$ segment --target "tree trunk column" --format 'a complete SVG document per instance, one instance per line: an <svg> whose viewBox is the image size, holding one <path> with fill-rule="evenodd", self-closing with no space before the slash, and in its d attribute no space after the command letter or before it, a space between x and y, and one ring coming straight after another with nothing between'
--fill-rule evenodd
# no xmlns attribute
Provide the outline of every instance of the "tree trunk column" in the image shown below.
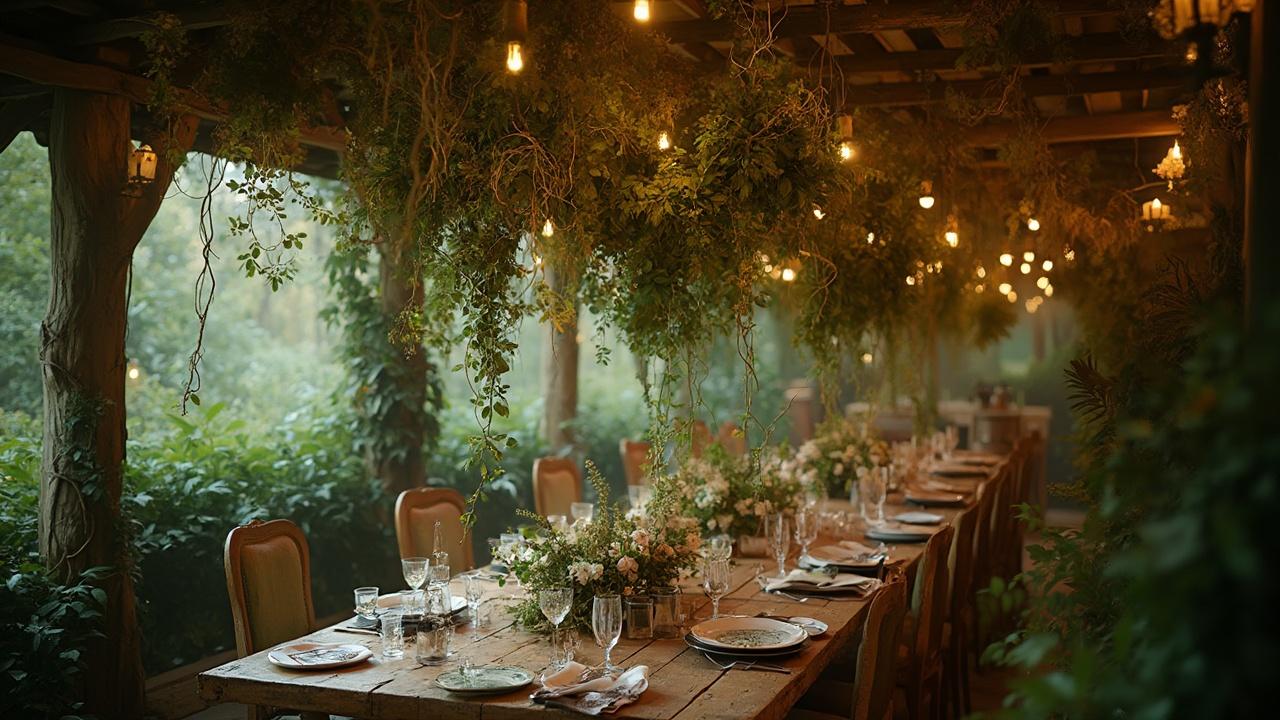
<svg viewBox="0 0 1280 720"><path fill-rule="evenodd" d="M165 161L158 168L156 181L139 195L126 197L131 105L125 98L66 90L56 90L50 127L50 158L52 189L50 301L42 329L44 415L38 547L49 569L63 582L74 582L86 568L106 566L110 574L96 583L107 593L102 629L105 636L90 643L84 682L85 711L104 718L140 717L143 713L144 680L128 549L122 541L120 506L125 439L125 338L128 273L133 251L157 209L174 171ZM189 146L195 130L195 121L183 120L178 139Z"/></svg>
<svg viewBox="0 0 1280 720"><path fill-rule="evenodd" d="M1280 198L1280 134L1276 133L1276 122L1280 115L1280 55L1275 46L1278 41L1265 39L1280 33L1280 1L1259 0L1252 11L1249 74L1249 111L1248 156L1246 163L1245 282L1246 307L1251 324L1256 322L1278 295L1274 278L1280 266L1280 223L1275 216L1276 205ZM1278 85L1268 92L1269 85Z"/></svg>
<svg viewBox="0 0 1280 720"><path fill-rule="evenodd" d="M427 397L428 365L421 342L405 347L387 337L390 365L377 379L396 399L388 417L395 431L396 443L390 447L374 446L372 463L386 493L393 498L405 490L425 485L426 473L423 449L425 438L425 423L424 408ZM381 307L388 328L395 329L399 315L407 310L421 312L425 303L421 284L409 275L401 253L384 244L380 246L379 274Z"/></svg>
<svg viewBox="0 0 1280 720"><path fill-rule="evenodd" d="M554 323L549 323L544 362L544 437L553 452L573 443L574 439L572 430L568 425L576 416L578 400L579 344L577 339L579 314L578 304L575 298L573 322L561 328L557 328ZM552 291L563 295L569 288L563 273L553 268L546 268L546 279Z"/></svg>

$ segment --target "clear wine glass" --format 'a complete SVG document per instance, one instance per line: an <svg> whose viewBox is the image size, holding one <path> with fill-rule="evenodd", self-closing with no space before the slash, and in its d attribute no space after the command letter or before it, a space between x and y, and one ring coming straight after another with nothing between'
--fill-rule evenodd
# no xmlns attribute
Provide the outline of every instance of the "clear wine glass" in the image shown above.
<svg viewBox="0 0 1280 720"><path fill-rule="evenodd" d="M712 601L713 611L711 620L719 617L719 601L728 591L730 583L730 562L726 559L717 559L709 558L704 562L703 575L703 583L705 592Z"/></svg>
<svg viewBox="0 0 1280 720"><path fill-rule="evenodd" d="M796 512L795 521L795 540L801 545L802 553L801 557L806 557L809 552L809 547L817 538L819 531L819 519L817 511L813 509L802 508Z"/></svg>
<svg viewBox="0 0 1280 720"><path fill-rule="evenodd" d="M429 560L424 557L408 557L401 560L403 576L410 589L417 590L421 590L423 585L426 581L428 572Z"/></svg>
<svg viewBox="0 0 1280 720"><path fill-rule="evenodd" d="M462 575L471 624L471 639L478 642L481 636L480 630L481 616L481 604L483 600L483 592L484 588L479 573L473 571Z"/></svg>
<svg viewBox="0 0 1280 720"><path fill-rule="evenodd" d="M571 504L571 515L575 524L581 521L588 523L592 521L594 516L594 504L587 502L576 502Z"/></svg>
<svg viewBox="0 0 1280 720"><path fill-rule="evenodd" d="M568 614L572 606L573 588L568 586L539 590L537 594L539 607L543 615L553 626L551 645L551 660L550 664L554 670L560 670L563 666L558 657L560 625Z"/></svg>
<svg viewBox="0 0 1280 720"><path fill-rule="evenodd" d="M621 597L616 594L595 595L593 600L592 615L592 628L597 645L603 649L604 661L603 665L605 672L612 674L621 669L611 662L611 652L619 639L622 627L622 604Z"/></svg>
<svg viewBox="0 0 1280 720"><path fill-rule="evenodd" d="M787 518L782 512L766 516L766 536L769 546L778 565L778 579L786 577L785 561L790 549L789 523Z"/></svg>
<svg viewBox="0 0 1280 720"><path fill-rule="evenodd" d="M870 526L876 526L884 523L884 504L886 499L890 468L872 468L860 481L860 512L865 522Z"/></svg>

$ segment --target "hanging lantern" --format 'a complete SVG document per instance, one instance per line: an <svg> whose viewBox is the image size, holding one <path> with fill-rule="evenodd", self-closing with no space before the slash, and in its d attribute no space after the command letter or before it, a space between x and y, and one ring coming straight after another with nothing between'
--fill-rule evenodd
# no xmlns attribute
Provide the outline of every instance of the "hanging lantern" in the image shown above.
<svg viewBox="0 0 1280 720"><path fill-rule="evenodd" d="M918 200L920 206L924 209L929 209L934 206L935 200L932 194L932 182L928 180L921 181L921 194Z"/></svg>
<svg viewBox="0 0 1280 720"><path fill-rule="evenodd" d="M852 123L853 119L851 115L840 115L837 119L838 130L840 139L838 150L841 160L845 162L851 161L856 155L856 149L853 143L853 136Z"/></svg>
<svg viewBox="0 0 1280 720"><path fill-rule="evenodd" d="M554 235L555 229L552 221L549 217L543 225L541 233L543 237L551 237Z"/></svg>
<svg viewBox="0 0 1280 720"><path fill-rule="evenodd" d="M505 20L506 58L506 66L509 73L514 74L520 73L524 66L524 44L527 38L527 0L505 0L504 10Z"/></svg>
<svg viewBox="0 0 1280 720"><path fill-rule="evenodd" d="M1181 179L1185 172L1185 165L1180 147L1176 139L1174 144L1168 151L1166 155L1153 171L1156 175L1167 181L1169 190L1173 190L1174 180Z"/></svg>
<svg viewBox="0 0 1280 720"><path fill-rule="evenodd" d="M662 131L659 136L657 143L659 150L664 151L671 149L671 143L669 135L666 131Z"/></svg>
<svg viewBox="0 0 1280 720"><path fill-rule="evenodd" d="M155 181L158 161L157 155L149 145L143 144L131 150L129 159L128 176L129 184L138 186L147 185Z"/></svg>
<svg viewBox="0 0 1280 720"><path fill-rule="evenodd" d="M640 22L648 22L651 18L651 9L650 0L635 0L633 8L633 15L634 19Z"/></svg>
<svg viewBox="0 0 1280 720"><path fill-rule="evenodd" d="M1169 205L1165 204L1157 197L1142 204L1142 219L1150 221L1171 219L1171 209Z"/></svg>
<svg viewBox="0 0 1280 720"><path fill-rule="evenodd" d="M944 234L944 238L948 246L952 248L957 248L959 243L958 224L955 215L948 215L948 228Z"/></svg>

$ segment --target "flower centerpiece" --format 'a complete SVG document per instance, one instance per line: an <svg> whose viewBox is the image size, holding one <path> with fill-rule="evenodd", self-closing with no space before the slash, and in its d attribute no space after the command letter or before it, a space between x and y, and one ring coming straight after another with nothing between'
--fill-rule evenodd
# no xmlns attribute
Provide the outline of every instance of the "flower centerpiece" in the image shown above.
<svg viewBox="0 0 1280 720"><path fill-rule="evenodd" d="M800 503L805 490L802 477L781 453L768 452L757 455L730 456L717 446L710 446L702 458L691 458L685 461L678 472L655 483L654 498L675 506L681 515L694 519L702 530L710 534L725 534L737 537L758 534L764 517L772 513L793 511Z"/></svg>
<svg viewBox="0 0 1280 720"><path fill-rule="evenodd" d="M536 523L519 542L499 546L497 558L507 565L529 595L516 610L517 619L526 627L542 629L549 627L542 616L535 596L538 590L571 585L574 591L572 607L566 620L567 626L590 630L592 599L596 594L617 593L626 596L646 594L655 588L675 585L682 574L688 574L696 567L700 542L697 521L679 515L674 505L655 498L647 504L645 514L626 513L620 508L609 504L608 486L593 464L587 461L588 476L598 495L598 507L592 520L576 522L565 531L553 528L541 517L525 511L520 512Z"/></svg>
<svg viewBox="0 0 1280 720"><path fill-rule="evenodd" d="M871 436L866 423L857 423L845 418L834 418L821 426L815 436L800 446L791 461L803 482L822 483L830 497L848 497L857 481L874 468L889 464L891 456L887 444Z"/></svg>

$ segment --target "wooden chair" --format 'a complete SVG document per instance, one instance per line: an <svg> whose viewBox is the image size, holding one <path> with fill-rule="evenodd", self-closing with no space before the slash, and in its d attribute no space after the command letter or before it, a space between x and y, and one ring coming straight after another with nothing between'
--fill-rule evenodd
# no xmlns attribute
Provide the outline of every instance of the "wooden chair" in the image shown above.
<svg viewBox="0 0 1280 720"><path fill-rule="evenodd" d="M944 631L944 684L954 717L962 717L971 713L971 703L968 642L974 610L973 595L973 552L975 531L979 514L977 506L964 511L953 520L955 532L948 556L949 592L950 597L948 623ZM980 496L977 503L983 502Z"/></svg>
<svg viewBox="0 0 1280 720"><path fill-rule="evenodd" d="M465 510L465 500L458 491L447 488L416 488L402 492L397 498L395 506L395 527L400 557L430 557L433 552L434 528L436 521L441 522L445 546L444 550L450 554L451 571L465 571L474 568L473 550L469 535L460 519Z"/></svg>
<svg viewBox="0 0 1280 720"><path fill-rule="evenodd" d="M731 421L726 421L720 425L717 434L717 443L732 457L741 457L747 453L747 439L737 424Z"/></svg>
<svg viewBox="0 0 1280 720"><path fill-rule="evenodd" d="M298 526L287 520L255 521L247 525L236 527L227 536L224 551L224 566L233 619L238 657L244 657L311 633L315 626L315 613L312 598L308 542ZM265 707L249 707L249 720L263 720L278 715L278 709ZM325 714L303 713L302 718L329 718Z"/></svg>
<svg viewBox="0 0 1280 720"><path fill-rule="evenodd" d="M907 604L906 582L899 580L887 584L875 593L868 607L855 662L855 675L852 683L825 679L814 685L789 714L790 720L834 720L838 717L847 717L851 720L892 720L894 687L898 650ZM842 708L849 708L849 715L835 715Z"/></svg>
<svg viewBox="0 0 1280 720"><path fill-rule="evenodd" d="M943 635L948 606L948 568L946 560L955 532L954 527L947 526L932 535L927 543L917 568L912 593L911 607L904 625L904 642L899 648L897 684L904 692L908 717L912 720L920 720L925 717L920 706L927 696L933 713L938 715L943 701L942 693Z"/></svg>
<svg viewBox="0 0 1280 720"><path fill-rule="evenodd" d="M694 420L690 428L691 438L691 457L696 458L701 458L705 451L713 442L711 431L705 422L701 420Z"/></svg>
<svg viewBox="0 0 1280 720"><path fill-rule="evenodd" d="M647 484L648 459L651 448L651 444L647 442L622 439L618 444L627 485L630 486Z"/></svg>
<svg viewBox="0 0 1280 720"><path fill-rule="evenodd" d="M576 464L572 459L560 457L545 457L534 460L532 480L536 513L544 517L551 515L562 515L567 518L571 516L571 507L572 503L581 501L583 492L581 474Z"/></svg>

